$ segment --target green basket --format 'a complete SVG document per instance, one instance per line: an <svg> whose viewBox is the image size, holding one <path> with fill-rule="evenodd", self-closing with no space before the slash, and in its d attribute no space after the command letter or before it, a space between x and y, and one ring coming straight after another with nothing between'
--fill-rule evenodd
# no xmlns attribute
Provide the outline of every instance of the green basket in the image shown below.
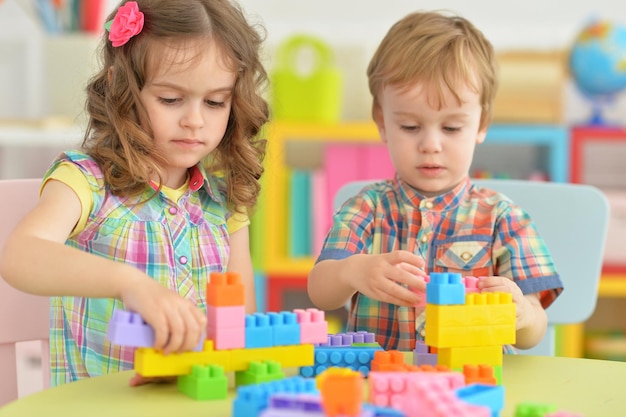
<svg viewBox="0 0 626 417"><path fill-rule="evenodd" d="M334 66L334 55L331 47L319 39L309 35L296 35L289 38L279 46L276 58L276 65L271 75L271 93L272 119L282 121L314 122L334 123L340 121L343 84L341 72ZM311 52L313 60L310 70L304 71L298 67L302 55L306 52Z"/></svg>

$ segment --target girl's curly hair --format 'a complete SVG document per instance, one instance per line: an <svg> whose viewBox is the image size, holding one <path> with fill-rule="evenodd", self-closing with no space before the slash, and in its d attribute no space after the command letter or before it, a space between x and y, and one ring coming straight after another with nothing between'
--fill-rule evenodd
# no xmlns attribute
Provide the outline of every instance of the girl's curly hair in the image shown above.
<svg viewBox="0 0 626 417"><path fill-rule="evenodd" d="M150 69L162 61L165 51L202 39L215 39L237 71L230 116L223 139L205 163L211 171L219 171L224 177L229 207L251 208L255 205L260 189L259 180L262 175L266 141L260 138L261 128L268 121L269 107L261 94L267 83L267 75L260 61L259 50L263 40L258 30L248 23L240 7L228 0L137 0L139 9L144 15L144 26L142 31L120 47L113 47L105 31L100 47L102 54L101 70L88 82L86 108L90 118L82 145L86 152L97 161L104 173L106 184L118 195L136 195L141 193L154 175L162 179L161 167L166 157L156 151L149 126L147 113L139 98L148 77ZM113 20L115 10L106 20Z"/></svg>

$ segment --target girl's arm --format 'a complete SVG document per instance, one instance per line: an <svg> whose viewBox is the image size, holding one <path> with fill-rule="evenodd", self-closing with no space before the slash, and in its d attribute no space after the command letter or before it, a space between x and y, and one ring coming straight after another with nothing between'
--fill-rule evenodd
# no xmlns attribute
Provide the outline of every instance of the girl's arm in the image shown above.
<svg viewBox="0 0 626 417"><path fill-rule="evenodd" d="M245 297L246 313L251 314L257 311L256 302L256 295L254 281L254 276L250 252L249 231L248 226L244 226L233 233L230 237L230 255L227 267L227 271L232 272L239 273L245 288Z"/></svg>
<svg viewBox="0 0 626 417"><path fill-rule="evenodd" d="M0 261L0 270L5 280L17 289L30 293L49 296L74 296L98 298L116 298L122 300L126 308L140 314L155 330L155 348L163 349L165 353L192 349L199 341L206 322L204 314L193 303L161 285L139 270L121 262L116 262L63 245L79 219L81 211L80 201L69 186L55 180L49 180L45 186L37 206L18 224L7 240Z"/></svg>

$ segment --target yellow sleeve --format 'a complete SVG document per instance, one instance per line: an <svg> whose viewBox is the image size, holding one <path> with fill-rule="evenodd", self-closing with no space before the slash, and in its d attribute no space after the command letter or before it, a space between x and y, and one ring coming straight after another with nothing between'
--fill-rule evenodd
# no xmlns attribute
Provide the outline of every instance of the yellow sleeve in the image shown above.
<svg viewBox="0 0 626 417"><path fill-rule="evenodd" d="M42 191L46 184L51 179L57 180L69 186L76 194L81 204L81 215L79 220L73 230L70 236L74 236L84 230L88 218L93 208L93 200L88 181L84 175L77 166L68 162L63 162L46 178L46 181L42 184L41 189Z"/></svg>
<svg viewBox="0 0 626 417"><path fill-rule="evenodd" d="M227 227L229 235L231 235L242 228L247 226L251 223L248 216L246 213L242 213L236 210L227 221Z"/></svg>

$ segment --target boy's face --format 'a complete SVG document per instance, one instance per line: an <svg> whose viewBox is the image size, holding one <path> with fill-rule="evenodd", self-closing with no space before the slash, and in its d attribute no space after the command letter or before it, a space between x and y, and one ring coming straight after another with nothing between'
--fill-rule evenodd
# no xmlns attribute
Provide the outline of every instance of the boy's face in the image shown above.
<svg viewBox="0 0 626 417"><path fill-rule="evenodd" d="M374 110L374 117L382 139L387 145L391 159L400 178L426 196L431 197L450 191L468 176L476 144L482 143L485 138L487 127L480 128L481 114L480 96L464 84L457 92L462 100L460 105L451 91L444 87L441 106L436 100L437 94L436 88L429 88L421 82L406 88L386 86L378 96L379 107Z"/></svg>

